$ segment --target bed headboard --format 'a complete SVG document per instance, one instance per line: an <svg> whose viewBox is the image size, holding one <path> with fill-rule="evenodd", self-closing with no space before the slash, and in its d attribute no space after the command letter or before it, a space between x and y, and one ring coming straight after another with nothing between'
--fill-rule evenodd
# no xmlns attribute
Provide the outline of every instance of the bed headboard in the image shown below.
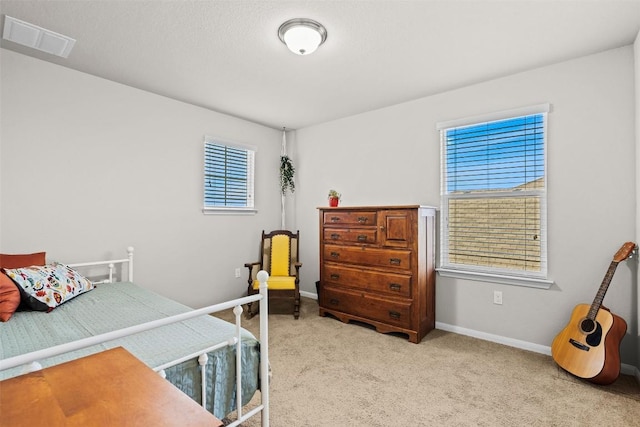
<svg viewBox="0 0 640 427"><path fill-rule="evenodd" d="M92 280L93 284L108 283L114 283L114 274L117 267L121 267L120 272L122 276L125 263L128 267L127 278L128 281L133 282L133 258L134 248L130 246L127 249L128 258L111 260L79 263L68 264L69 267L83 269L89 269L93 267L92 272L97 267L101 267L106 266L108 269L108 274L103 273L101 277L105 277L104 279L96 281Z"/></svg>

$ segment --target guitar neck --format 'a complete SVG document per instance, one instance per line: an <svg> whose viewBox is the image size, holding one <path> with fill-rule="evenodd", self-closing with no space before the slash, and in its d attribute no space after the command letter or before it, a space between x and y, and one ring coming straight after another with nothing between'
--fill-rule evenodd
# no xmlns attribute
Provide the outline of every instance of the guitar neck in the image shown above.
<svg viewBox="0 0 640 427"><path fill-rule="evenodd" d="M588 313L587 318L595 320L597 314L602 304L604 298L618 265L618 262L614 260L611 263L596 295Z"/></svg>

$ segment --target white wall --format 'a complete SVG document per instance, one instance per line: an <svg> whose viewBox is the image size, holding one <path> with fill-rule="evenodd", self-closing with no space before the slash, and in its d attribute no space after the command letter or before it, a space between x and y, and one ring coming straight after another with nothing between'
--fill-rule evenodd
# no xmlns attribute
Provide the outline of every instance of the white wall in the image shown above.
<svg viewBox="0 0 640 427"><path fill-rule="evenodd" d="M574 305L583 302L591 303L614 254L624 242L635 238L634 75L633 47L628 46L378 110L298 130L297 135L300 192L296 195L297 222L302 234L303 289L315 293L314 284L318 277L318 215L316 207L326 205L326 191L333 187L343 193L342 205L422 204L439 206L439 136L435 127L437 122L548 102L553 105L548 121L548 187L549 275L557 284L547 290L437 277L436 321L549 347L553 338L566 324ZM631 299L631 268L626 263L619 266L604 303L624 319L630 319L637 302ZM635 364L635 348L623 348L624 363ZM502 290L504 303L500 306L492 303L493 290Z"/></svg>
<svg viewBox="0 0 640 427"><path fill-rule="evenodd" d="M136 282L193 307L198 307L243 295L246 291L246 269L242 266L242 279L234 278L234 269L258 258L260 230L280 227L278 174L281 133L276 130L101 79L2 49L1 54L1 124L0 251L12 253L46 250L50 261L79 262L126 256L126 246L133 245L136 250ZM205 134L258 146L256 173L256 204L259 214L248 216L206 216L202 214L203 138Z"/></svg>
<svg viewBox="0 0 640 427"><path fill-rule="evenodd" d="M244 294L246 278L234 279L232 269L256 258L259 230L279 228L280 216L277 172L282 132L83 74L5 50L0 50L1 105L0 158L0 251L7 252L47 251L50 259L71 262L123 256L127 245L137 247L137 283L195 307ZM302 290L313 293L318 275L318 206L325 206L329 187L343 192L343 205L426 204L439 206L439 143L435 122L547 102L553 105L549 118L549 271L556 284L550 291L437 277L437 322L548 346L557 332L564 326L575 303L592 301L613 254L624 241L636 239L635 129L634 48L629 46L292 132L287 139L297 172L295 197L291 199L287 228L301 230ZM202 140L204 133L257 145L257 216L205 216L201 214ZM637 311L637 297L632 299L632 263L619 266L604 303L629 322ZM623 342L623 363L636 364L638 350L629 333ZM492 305L492 290L502 290L504 305Z"/></svg>

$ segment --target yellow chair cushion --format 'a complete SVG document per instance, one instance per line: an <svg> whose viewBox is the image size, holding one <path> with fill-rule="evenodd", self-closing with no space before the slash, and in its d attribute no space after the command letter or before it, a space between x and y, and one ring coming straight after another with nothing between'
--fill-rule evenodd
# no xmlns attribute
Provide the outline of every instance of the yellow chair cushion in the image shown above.
<svg viewBox="0 0 640 427"><path fill-rule="evenodd" d="M271 244L271 267L270 276L290 276L290 246L289 237L284 235L277 235L272 237Z"/></svg>
<svg viewBox="0 0 640 427"><path fill-rule="evenodd" d="M271 290L295 290L295 276L270 276L267 282L267 288ZM255 280L252 287L256 290L259 290L259 281Z"/></svg>

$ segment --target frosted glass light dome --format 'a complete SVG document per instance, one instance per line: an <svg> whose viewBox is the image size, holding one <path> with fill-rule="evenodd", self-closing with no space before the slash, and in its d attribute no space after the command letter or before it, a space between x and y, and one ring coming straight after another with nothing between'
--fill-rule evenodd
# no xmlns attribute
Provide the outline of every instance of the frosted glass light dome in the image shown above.
<svg viewBox="0 0 640 427"><path fill-rule="evenodd" d="M300 55L307 55L314 52L326 39L327 35L326 29L322 25L315 21L309 19L297 18L285 22L279 28L278 33L280 40L294 53Z"/></svg>

